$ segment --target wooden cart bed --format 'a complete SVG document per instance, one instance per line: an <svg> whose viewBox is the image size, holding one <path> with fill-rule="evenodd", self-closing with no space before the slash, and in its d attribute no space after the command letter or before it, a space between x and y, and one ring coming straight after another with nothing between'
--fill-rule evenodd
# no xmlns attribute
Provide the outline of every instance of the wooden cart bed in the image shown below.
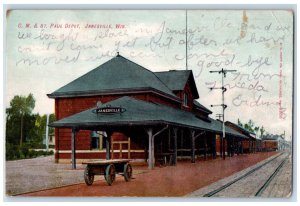
<svg viewBox="0 0 300 206"><path fill-rule="evenodd" d="M96 175L104 175L106 181L108 185L112 185L112 184L115 180L116 174L119 174L123 176L126 182L129 181L132 177L132 168L130 164L129 165L130 159L115 159L113 160L100 160L88 161L81 163L86 165L86 167L84 171L84 178L85 182L88 186L93 184L95 174Z"/></svg>

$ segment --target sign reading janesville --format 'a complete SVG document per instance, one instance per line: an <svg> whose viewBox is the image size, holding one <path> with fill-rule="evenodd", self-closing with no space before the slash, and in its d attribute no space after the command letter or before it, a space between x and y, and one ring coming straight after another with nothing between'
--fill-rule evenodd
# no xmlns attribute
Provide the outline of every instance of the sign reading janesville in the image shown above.
<svg viewBox="0 0 300 206"><path fill-rule="evenodd" d="M103 108L98 108L94 110L96 112L94 113L101 114L111 114L122 113L126 111L126 109L121 107L105 107Z"/></svg>

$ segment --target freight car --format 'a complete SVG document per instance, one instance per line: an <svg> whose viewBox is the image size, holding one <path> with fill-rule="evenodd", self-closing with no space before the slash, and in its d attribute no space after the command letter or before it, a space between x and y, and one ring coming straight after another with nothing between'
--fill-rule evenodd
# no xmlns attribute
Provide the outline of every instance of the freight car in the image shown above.
<svg viewBox="0 0 300 206"><path fill-rule="evenodd" d="M278 141L276 140L263 140L262 143L262 151L277 151L278 149Z"/></svg>

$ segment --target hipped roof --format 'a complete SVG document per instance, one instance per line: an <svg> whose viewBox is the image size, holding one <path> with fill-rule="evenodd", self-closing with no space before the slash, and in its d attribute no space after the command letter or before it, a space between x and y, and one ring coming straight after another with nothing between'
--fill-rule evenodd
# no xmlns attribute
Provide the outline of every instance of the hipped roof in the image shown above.
<svg viewBox="0 0 300 206"><path fill-rule="evenodd" d="M143 67L125 58L118 54L117 56L108 61L82 76L78 78L48 95L49 98L70 97L79 96L98 95L115 93L124 92L148 91L157 92L175 100L180 101L180 99L167 87L165 83L160 80L154 73Z"/></svg>
<svg viewBox="0 0 300 206"><path fill-rule="evenodd" d="M192 113L163 105L139 100L126 96L106 103L100 106L104 108L109 107L123 107L126 111L122 113L110 114L102 114L93 112L96 108L92 108L54 122L50 126L54 127L69 128L88 129L108 127L133 126L151 126L165 124L189 128L197 130L204 130L218 133L222 133L222 123L213 119L209 118L210 122L204 121L197 117ZM235 136L243 138L247 138L246 136L230 128L226 127L226 133Z"/></svg>

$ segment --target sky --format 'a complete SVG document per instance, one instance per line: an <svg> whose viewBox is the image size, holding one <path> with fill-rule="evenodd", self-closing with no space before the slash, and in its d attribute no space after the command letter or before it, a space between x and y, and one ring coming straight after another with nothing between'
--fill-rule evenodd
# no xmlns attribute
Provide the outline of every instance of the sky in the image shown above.
<svg viewBox="0 0 300 206"><path fill-rule="evenodd" d="M284 131L288 140L292 134L293 35L293 12L284 10L187 10L187 37L185 32L186 24L186 12L182 10L78 10L12 10L7 15L5 89L6 107L15 95L27 95L32 92L36 100L35 112L42 114L49 113L54 113L54 100L47 97L49 94L114 57L118 51L123 56L139 64L152 71L182 70L187 69L192 69L200 97L198 101L213 111L211 117L215 118L217 113L221 113L221 107L210 107L211 104L222 104L221 91L217 89L210 90L209 87L221 87L221 74L209 72L223 69L236 71L227 74L224 80L226 88L225 97L226 111L224 119L236 123L239 118L244 124L251 118L257 126L263 126L268 132L281 135Z"/></svg>

